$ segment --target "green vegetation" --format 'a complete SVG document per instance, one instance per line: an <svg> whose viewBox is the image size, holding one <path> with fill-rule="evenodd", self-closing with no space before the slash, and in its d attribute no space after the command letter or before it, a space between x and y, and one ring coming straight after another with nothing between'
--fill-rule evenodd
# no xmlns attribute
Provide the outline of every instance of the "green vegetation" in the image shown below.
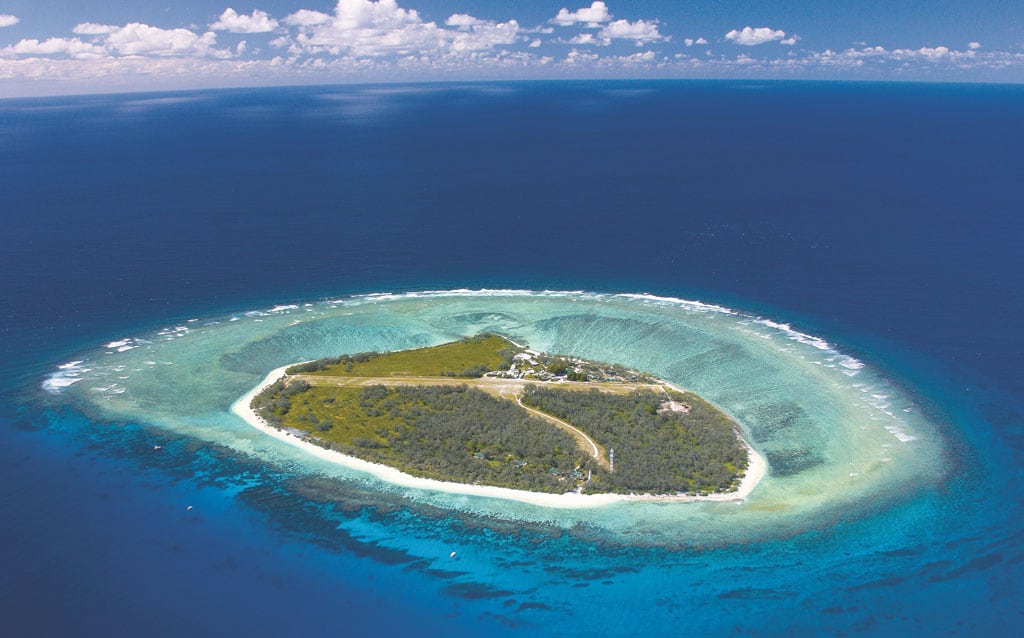
<svg viewBox="0 0 1024 638"><path fill-rule="evenodd" d="M606 447L615 451L614 472L597 476L588 491L664 493L684 492L691 493L725 492L735 488L738 477L747 468L747 453L737 437L734 423L722 412L693 393L685 393L644 390L625 395L608 393L593 389L583 392L569 392L548 386L528 385L522 397L523 403L575 425ZM673 401L679 410L670 409Z"/></svg>
<svg viewBox="0 0 1024 638"><path fill-rule="evenodd" d="M724 413L694 394L672 391L647 374L610 365L525 350L498 335L482 335L450 344L401 352L348 355L291 367L286 376L253 398L252 408L272 426L288 429L318 444L358 458L390 465L410 474L434 479L551 492L570 491L667 494L724 492L734 490L748 463L736 426ZM550 417L550 421L528 413L516 400ZM614 468L610 468L608 454L615 449ZM443 380L447 377L463 377L465 381Z"/></svg>
<svg viewBox="0 0 1024 638"><path fill-rule="evenodd" d="M570 478L575 469L586 470L589 461L570 435L529 414L513 402L495 398L479 390L462 385L421 386L309 387L295 393L288 383L262 394L253 406L271 425L302 430L323 446L370 461L387 464L412 475L458 482L487 484L534 491L565 492L576 487Z"/></svg>
<svg viewBox="0 0 1024 638"><path fill-rule="evenodd" d="M324 376L378 377L397 376L445 376L470 378L483 376L487 371L508 370L515 355L523 349L501 336L490 334L484 334L462 340L437 346L390 353L363 353L319 360L294 366L288 369L288 374L308 374Z"/></svg>

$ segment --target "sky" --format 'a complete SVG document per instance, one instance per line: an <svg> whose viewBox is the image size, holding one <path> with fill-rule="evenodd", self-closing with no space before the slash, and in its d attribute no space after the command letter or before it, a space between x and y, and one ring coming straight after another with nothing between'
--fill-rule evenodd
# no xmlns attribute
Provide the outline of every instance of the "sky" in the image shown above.
<svg viewBox="0 0 1024 638"><path fill-rule="evenodd" d="M241 0L0 0L0 97L224 87L409 81L632 78L713 78L975 82L1024 82L1024 3L1020 0L604 0L517 0Z"/></svg>

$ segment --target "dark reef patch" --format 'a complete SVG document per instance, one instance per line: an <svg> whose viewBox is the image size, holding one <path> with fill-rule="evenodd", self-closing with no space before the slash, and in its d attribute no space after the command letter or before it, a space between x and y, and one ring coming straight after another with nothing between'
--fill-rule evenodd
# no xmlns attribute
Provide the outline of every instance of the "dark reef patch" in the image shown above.
<svg viewBox="0 0 1024 638"><path fill-rule="evenodd" d="M513 592L477 582L466 582L462 583L456 583L449 585L444 588L444 592L449 595L468 600L476 600L507 597L511 596Z"/></svg>
<svg viewBox="0 0 1024 638"><path fill-rule="evenodd" d="M823 458L803 448L787 448L779 450L765 451L764 455L773 475L777 477L783 477L797 474L823 463Z"/></svg>

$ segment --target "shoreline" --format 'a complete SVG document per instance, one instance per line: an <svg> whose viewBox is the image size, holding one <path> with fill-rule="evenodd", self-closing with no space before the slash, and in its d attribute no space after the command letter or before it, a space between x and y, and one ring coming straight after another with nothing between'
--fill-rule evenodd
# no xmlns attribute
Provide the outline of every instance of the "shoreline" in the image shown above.
<svg viewBox="0 0 1024 638"><path fill-rule="evenodd" d="M767 468L764 460L743 437L739 437L748 452L748 467L737 490L733 492L712 494L705 496L688 495L586 494L571 492L560 494L536 492L493 486L467 484L412 476L390 466L367 461L322 447L271 426L252 410L251 401L257 394L284 376L286 369L295 364L290 364L273 370L256 386L233 403L229 410L252 427L272 437L296 447L316 457L348 468L367 473L382 481L398 487L445 492L451 494L497 498L522 502L543 507L567 509L593 508L623 502L696 502L703 501L722 502L743 500L750 494L763 477Z"/></svg>

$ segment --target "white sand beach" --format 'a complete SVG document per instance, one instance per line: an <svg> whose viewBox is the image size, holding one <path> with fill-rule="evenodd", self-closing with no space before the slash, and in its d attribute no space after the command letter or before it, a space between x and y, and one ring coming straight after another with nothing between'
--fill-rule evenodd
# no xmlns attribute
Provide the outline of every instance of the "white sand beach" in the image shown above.
<svg viewBox="0 0 1024 638"><path fill-rule="evenodd" d="M559 494L535 492L490 486L467 484L415 477L388 466L363 460L321 447L287 432L272 427L253 411L250 404L257 394L284 376L289 364L271 371L262 382L232 404L230 411L240 417L253 427L275 438L297 447L314 456L368 474L393 485L417 489L512 500L549 508L590 508L628 501L684 502L691 501L735 501L746 499L766 473L766 462L748 443L748 468L737 491L703 496L685 495L665 495L581 494L574 492Z"/></svg>

